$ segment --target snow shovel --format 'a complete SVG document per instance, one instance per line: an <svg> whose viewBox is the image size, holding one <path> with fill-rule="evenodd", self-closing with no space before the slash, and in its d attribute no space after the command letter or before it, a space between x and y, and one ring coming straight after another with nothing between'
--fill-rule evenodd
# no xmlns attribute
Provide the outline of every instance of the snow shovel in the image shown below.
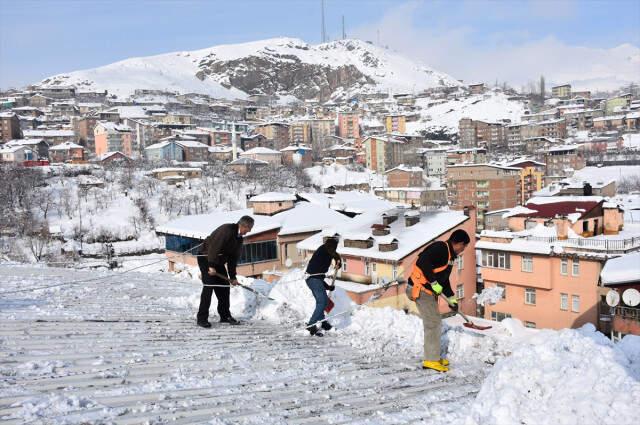
<svg viewBox="0 0 640 425"><path fill-rule="evenodd" d="M329 295L327 305L324 310L327 314L328 313L334 308L335 304L332 299ZM334 286L337 274L337 267L334 271L331 282L330 286Z"/></svg>
<svg viewBox="0 0 640 425"><path fill-rule="evenodd" d="M275 299L269 297L257 291L252 288L245 285L239 283L239 282L235 285L242 287L242 288L251 292L259 296L261 296L268 299L268 300L275 301ZM217 272L216 271L214 275L230 283L230 279L222 274Z"/></svg>
<svg viewBox="0 0 640 425"><path fill-rule="evenodd" d="M465 321L466 322L462 325L468 328L479 330L486 330L492 328L492 326L484 326L478 325L469 320L467 316L465 315L458 309L455 313L460 314ZM448 301L446 297L441 293L440 295L447 303L448 305Z"/></svg>

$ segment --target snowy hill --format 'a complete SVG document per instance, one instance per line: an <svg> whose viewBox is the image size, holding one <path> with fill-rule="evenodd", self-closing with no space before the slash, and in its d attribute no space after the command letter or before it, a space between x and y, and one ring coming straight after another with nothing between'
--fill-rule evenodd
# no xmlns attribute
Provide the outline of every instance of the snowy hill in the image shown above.
<svg viewBox="0 0 640 425"><path fill-rule="evenodd" d="M441 129L449 133L457 133L460 118L466 118L494 122L508 118L513 123L520 122L525 106L521 101L509 100L508 96L503 93L490 92L485 94L473 96L461 99L441 101L437 103L429 99L418 99L416 104L422 108L420 112L421 119L417 121L406 123L407 133L417 133L421 130L436 130Z"/></svg>
<svg viewBox="0 0 640 425"><path fill-rule="evenodd" d="M444 375L419 369L422 346L422 324L419 318L397 310L362 308L332 320L336 328L323 338L309 337L302 324L313 308L312 295L303 283L301 270L292 270L272 286L262 281L243 281L277 300L269 303L236 287L231 290L232 313L246 324L233 327L216 323L208 331L195 326L194 318L199 299L200 284L192 279L178 279L156 271L160 265L147 262L150 273L85 272L67 269L18 267L0 264L0 360L0 419L7 424L29 423L46 424L91 423L210 423L214 424L373 423L488 424L633 423L640 394L640 337L628 336L615 345L588 325L578 330L551 331L526 329L518 321L507 319L484 333L463 328L457 318L446 319L443 328L443 350L452 363L451 371ZM337 288L335 313L351 308L346 294ZM28 289L50 285L58 286L33 291Z"/></svg>
<svg viewBox="0 0 640 425"><path fill-rule="evenodd" d="M316 45L310 45L298 39L286 38L277 38L241 44L223 45L190 52L177 52L148 57L132 58L101 67L53 76L42 81L43 85L74 85L84 90L93 89L104 89L119 96L129 95L136 89L151 89L182 92L196 92L224 98L244 98L249 94L292 95L300 99L314 98L320 95L326 97L373 91L412 92L439 86L457 87L460 83L448 75L418 64L398 54L359 40L342 40Z"/></svg>

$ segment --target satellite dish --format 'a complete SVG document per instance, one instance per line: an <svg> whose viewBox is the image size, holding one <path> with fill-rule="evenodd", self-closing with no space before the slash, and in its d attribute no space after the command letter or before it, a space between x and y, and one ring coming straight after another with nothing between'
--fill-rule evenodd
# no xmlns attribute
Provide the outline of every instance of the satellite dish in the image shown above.
<svg viewBox="0 0 640 425"><path fill-rule="evenodd" d="M620 300L620 296L618 292L614 290L611 290L607 293L606 298L606 302L610 307L614 307L618 305Z"/></svg>
<svg viewBox="0 0 640 425"><path fill-rule="evenodd" d="M293 262L291 258L287 258L285 261L285 266L290 269L293 264Z"/></svg>
<svg viewBox="0 0 640 425"><path fill-rule="evenodd" d="M632 307L636 307L640 302L640 292L636 289L632 288L628 288L630 289L625 290L622 295L623 302L627 305Z"/></svg>

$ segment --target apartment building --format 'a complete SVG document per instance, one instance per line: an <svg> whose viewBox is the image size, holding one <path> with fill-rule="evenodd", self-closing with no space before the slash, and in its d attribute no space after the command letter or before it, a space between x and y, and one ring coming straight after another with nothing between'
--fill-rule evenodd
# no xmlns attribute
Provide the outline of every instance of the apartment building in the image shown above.
<svg viewBox="0 0 640 425"><path fill-rule="evenodd" d="M556 98L565 99L570 98L571 96L571 85L569 84L563 84L565 85L560 85L552 87L552 97Z"/></svg>
<svg viewBox="0 0 640 425"><path fill-rule="evenodd" d="M96 156L101 156L108 152L114 152L119 151L130 157L132 156L132 143L133 133L130 127L105 121L97 122L94 129L95 151Z"/></svg>
<svg viewBox="0 0 640 425"><path fill-rule="evenodd" d="M391 114L385 116L385 127L387 133L406 133L406 116L403 114Z"/></svg>
<svg viewBox="0 0 640 425"><path fill-rule="evenodd" d="M497 320L512 316L520 320L528 327L560 329L580 327L587 322L599 326L598 305L606 292L599 285L599 277L607 258L640 249L640 237L633 237L619 233L623 226L623 211L615 204L605 202L602 197L572 197L532 198L526 205L508 214L508 231L484 231L476 246L481 254L481 274L485 287L501 286L504 290L502 299L497 304L485 307L485 317Z"/></svg>
<svg viewBox="0 0 640 425"><path fill-rule="evenodd" d="M546 164L536 161L532 159L522 158L504 164L509 167L518 168L521 170L519 174L520 180L520 204L524 205L527 201L533 197L535 192L539 191L543 188L546 169Z"/></svg>
<svg viewBox="0 0 640 425"><path fill-rule="evenodd" d="M360 130L359 126L360 122L360 115L356 112L340 112L338 115L338 136L343 138L360 139Z"/></svg>
<svg viewBox="0 0 640 425"><path fill-rule="evenodd" d="M559 145L548 149L543 153L544 159L547 168L546 171L546 175L550 177L555 176L570 177L573 173L574 170L580 170L586 166L586 161L583 154L576 145Z"/></svg>
<svg viewBox="0 0 640 425"><path fill-rule="evenodd" d="M379 173L382 173L403 163L403 152L404 142L400 140L390 137L369 136L362 142L365 151L366 167Z"/></svg>
<svg viewBox="0 0 640 425"><path fill-rule="evenodd" d="M483 216L485 211L495 210L514 207L519 204L521 199L520 190L520 168L510 167L494 164L461 164L449 166L447 170L447 197L451 209L459 210L468 205L474 206L477 216L478 230L481 230L484 224Z"/></svg>
<svg viewBox="0 0 640 425"><path fill-rule="evenodd" d="M0 114L0 141L5 142L14 139L19 139L23 137L22 132L20 126L20 121L18 117L15 113L11 112L4 112Z"/></svg>

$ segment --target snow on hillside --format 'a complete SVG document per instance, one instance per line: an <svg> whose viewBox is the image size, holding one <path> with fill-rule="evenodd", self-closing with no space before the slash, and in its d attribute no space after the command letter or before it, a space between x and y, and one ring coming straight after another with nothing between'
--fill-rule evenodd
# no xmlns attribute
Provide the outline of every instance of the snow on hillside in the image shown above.
<svg viewBox="0 0 640 425"><path fill-rule="evenodd" d="M633 177L640 177L640 165L627 165L623 166L608 166L600 167L588 166L576 171L571 178L572 181L581 182L586 181L594 183L599 182L605 183L612 180L619 181L624 178Z"/></svg>
<svg viewBox="0 0 640 425"><path fill-rule="evenodd" d="M353 66L375 83L361 82L364 91L414 92L438 86L461 86L456 79L388 50L357 40L342 40L316 45L308 44L299 39L285 38L276 38L240 44L222 45L190 52L177 52L147 57L132 58L97 68L57 75L44 80L44 84L60 84L80 86L84 89L104 89L119 96L131 95L135 89L149 89L201 93L223 98L245 98L247 94L234 88L228 74L231 70L201 79L197 78L196 74L206 68L207 61L230 61L252 57L257 57L276 63L275 68L296 62L324 67Z"/></svg>
<svg viewBox="0 0 640 425"><path fill-rule="evenodd" d="M408 133L417 133L421 130L437 129L442 128L451 133L457 133L460 119L465 118L494 122L508 118L513 123L519 122L524 114L524 106L522 102L509 100L507 95L500 93L488 93L457 100L448 100L434 104L433 99L423 98L417 100L416 104L423 108L420 112L421 120L413 122L407 122L406 127Z"/></svg>
<svg viewBox="0 0 640 425"><path fill-rule="evenodd" d="M200 286L196 279L178 279L166 274L87 272L59 269L0 266L0 341L3 345L0 388L0 418L8 423L140 423L191 422L273 424L306 422L343 423L517 424L633 424L640 395L640 337L628 336L616 345L587 325L579 330L526 330L518 320L507 319L482 332L463 328L459 318L446 319L443 328L443 354L453 362L447 375L421 370L422 323L418 317L396 310L353 306L343 291L336 290L334 315L352 308L351 314L330 319L336 328L322 338L310 337L303 327L313 305L313 297L302 280L302 270L292 270L274 284L244 278L242 282L277 299L272 303L236 287L231 290L232 313L247 324L235 328L218 324L213 313L214 328L206 331L194 325ZM75 281L79 283L20 293L6 293L15 290Z"/></svg>
<svg viewBox="0 0 640 425"><path fill-rule="evenodd" d="M323 165L306 168L304 171L310 178L313 184L322 188L330 186L339 186L359 184L368 184L372 187L378 187L385 186L386 177L368 169L363 169L363 171L355 171L341 164L333 164L331 165Z"/></svg>

